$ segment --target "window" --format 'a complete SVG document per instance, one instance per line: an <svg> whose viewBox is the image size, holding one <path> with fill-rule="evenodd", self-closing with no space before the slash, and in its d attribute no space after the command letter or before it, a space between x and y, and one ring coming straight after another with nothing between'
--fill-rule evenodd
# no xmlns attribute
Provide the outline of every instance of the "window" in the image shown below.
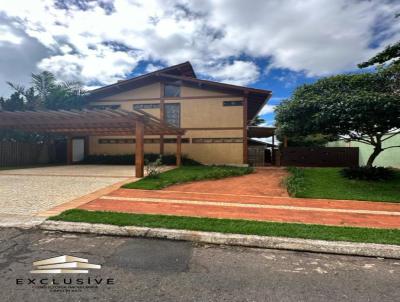
<svg viewBox="0 0 400 302"><path fill-rule="evenodd" d="M118 109L122 106L120 105L92 105L91 107L94 109L99 109L103 110L108 109L114 109L112 110Z"/></svg>
<svg viewBox="0 0 400 302"><path fill-rule="evenodd" d="M243 138L193 138L192 141L192 143L243 143Z"/></svg>
<svg viewBox="0 0 400 302"><path fill-rule="evenodd" d="M223 104L223 106L243 106L243 101L224 101Z"/></svg>
<svg viewBox="0 0 400 302"><path fill-rule="evenodd" d="M164 143L168 144L171 143L177 143L177 139L175 138L164 138ZM188 138L182 138L181 141L181 143L190 143L190 139Z"/></svg>
<svg viewBox="0 0 400 302"><path fill-rule="evenodd" d="M138 110L149 109L156 109L160 108L160 104L156 103L151 103L153 104L135 104L133 105L133 109L135 110L140 109Z"/></svg>
<svg viewBox="0 0 400 302"><path fill-rule="evenodd" d="M167 103L164 105L165 111L165 121L170 124L176 127L180 127L180 104L178 103Z"/></svg>
<svg viewBox="0 0 400 302"><path fill-rule="evenodd" d="M176 84L165 84L164 87L164 97L180 97L181 91L180 86Z"/></svg>
<svg viewBox="0 0 400 302"><path fill-rule="evenodd" d="M133 144L135 143L135 139L125 139L118 138L114 139L99 139L98 142L100 144Z"/></svg>

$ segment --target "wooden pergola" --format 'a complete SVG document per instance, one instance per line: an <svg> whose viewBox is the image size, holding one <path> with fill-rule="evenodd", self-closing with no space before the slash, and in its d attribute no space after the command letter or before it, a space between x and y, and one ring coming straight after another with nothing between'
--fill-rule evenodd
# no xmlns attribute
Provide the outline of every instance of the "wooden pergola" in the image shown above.
<svg viewBox="0 0 400 302"><path fill-rule="evenodd" d="M144 135L177 135L176 165L181 165L181 138L185 130L173 126L155 117L140 110L135 112L119 109L115 110L107 109L102 110L98 109L84 109L82 110L49 110L27 111L0 111L0 129L11 129L24 131L42 133L55 133L67 136L67 163L72 164L72 137L94 136L135 135L135 172L136 177L144 177Z"/></svg>

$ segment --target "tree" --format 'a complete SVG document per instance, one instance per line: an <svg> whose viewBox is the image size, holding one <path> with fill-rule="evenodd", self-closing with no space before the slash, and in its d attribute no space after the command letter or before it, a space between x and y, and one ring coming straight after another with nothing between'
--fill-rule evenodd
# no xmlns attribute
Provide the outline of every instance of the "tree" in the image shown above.
<svg viewBox="0 0 400 302"><path fill-rule="evenodd" d="M250 126L258 126L266 122L265 121L265 120L259 116L257 116L250 122Z"/></svg>
<svg viewBox="0 0 400 302"><path fill-rule="evenodd" d="M393 60L393 64L398 64L400 61L400 41L392 45L390 45L383 50L367 61L359 64L358 65L359 68L364 68L377 64L382 64L387 62L391 60Z"/></svg>
<svg viewBox="0 0 400 302"><path fill-rule="evenodd" d="M25 104L24 105L24 100L20 94L21 93L15 92L8 99L4 99L2 96L0 99L0 108L1 110L12 111L19 111L24 110Z"/></svg>
<svg viewBox="0 0 400 302"><path fill-rule="evenodd" d="M41 109L80 109L85 106L85 98L84 100L85 92L80 82L65 82L57 81L54 75L48 71L44 71L37 74L32 74L32 86L28 88L20 85L9 82L7 82L11 87L25 99L24 105L24 109L28 110Z"/></svg>
<svg viewBox="0 0 400 302"><path fill-rule="evenodd" d="M357 141L373 146L373 151L367 162L367 166L372 167L374 160L384 150L400 146L391 146L384 148L382 143L392 137L399 134L400 122L400 94L396 83L399 72L399 64L387 69L383 69L373 73L339 75L322 79L313 84L301 86L296 90L291 98L282 102L276 109L276 119L279 134L289 136L304 136L316 134L320 134L328 136L332 139L342 138L349 141Z"/></svg>

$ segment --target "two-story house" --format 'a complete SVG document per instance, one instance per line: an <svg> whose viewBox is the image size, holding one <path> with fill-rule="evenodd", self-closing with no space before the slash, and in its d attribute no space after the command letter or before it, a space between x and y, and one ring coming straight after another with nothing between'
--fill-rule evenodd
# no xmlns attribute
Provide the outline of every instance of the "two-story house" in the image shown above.
<svg viewBox="0 0 400 302"><path fill-rule="evenodd" d="M166 122L185 130L185 134L182 138L182 154L197 161L207 164L246 164L248 160L248 125L256 116L271 96L271 91L251 88L198 79L190 63L185 63L177 65L96 89L90 92L89 101L92 108L124 109L129 111L142 110ZM134 145L135 141L134 136L89 136L89 154L132 154L135 149ZM145 136L144 143L144 153L157 153L166 154L175 152L176 137L172 137L160 136Z"/></svg>

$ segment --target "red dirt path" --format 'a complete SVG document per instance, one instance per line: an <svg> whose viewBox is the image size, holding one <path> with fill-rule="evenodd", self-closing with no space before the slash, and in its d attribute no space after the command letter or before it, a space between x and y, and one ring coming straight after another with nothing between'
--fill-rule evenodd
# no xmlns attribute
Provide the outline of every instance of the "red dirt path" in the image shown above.
<svg viewBox="0 0 400 302"><path fill-rule="evenodd" d="M280 184L286 174L285 170L274 168L259 169L253 174L213 181L204 181L172 186L162 190L138 190L120 189L81 206L78 208L90 210L172 215L185 216L242 219L266 221L306 223L343 226L352 226L382 228L400 228L400 204L359 201L290 198Z"/></svg>

